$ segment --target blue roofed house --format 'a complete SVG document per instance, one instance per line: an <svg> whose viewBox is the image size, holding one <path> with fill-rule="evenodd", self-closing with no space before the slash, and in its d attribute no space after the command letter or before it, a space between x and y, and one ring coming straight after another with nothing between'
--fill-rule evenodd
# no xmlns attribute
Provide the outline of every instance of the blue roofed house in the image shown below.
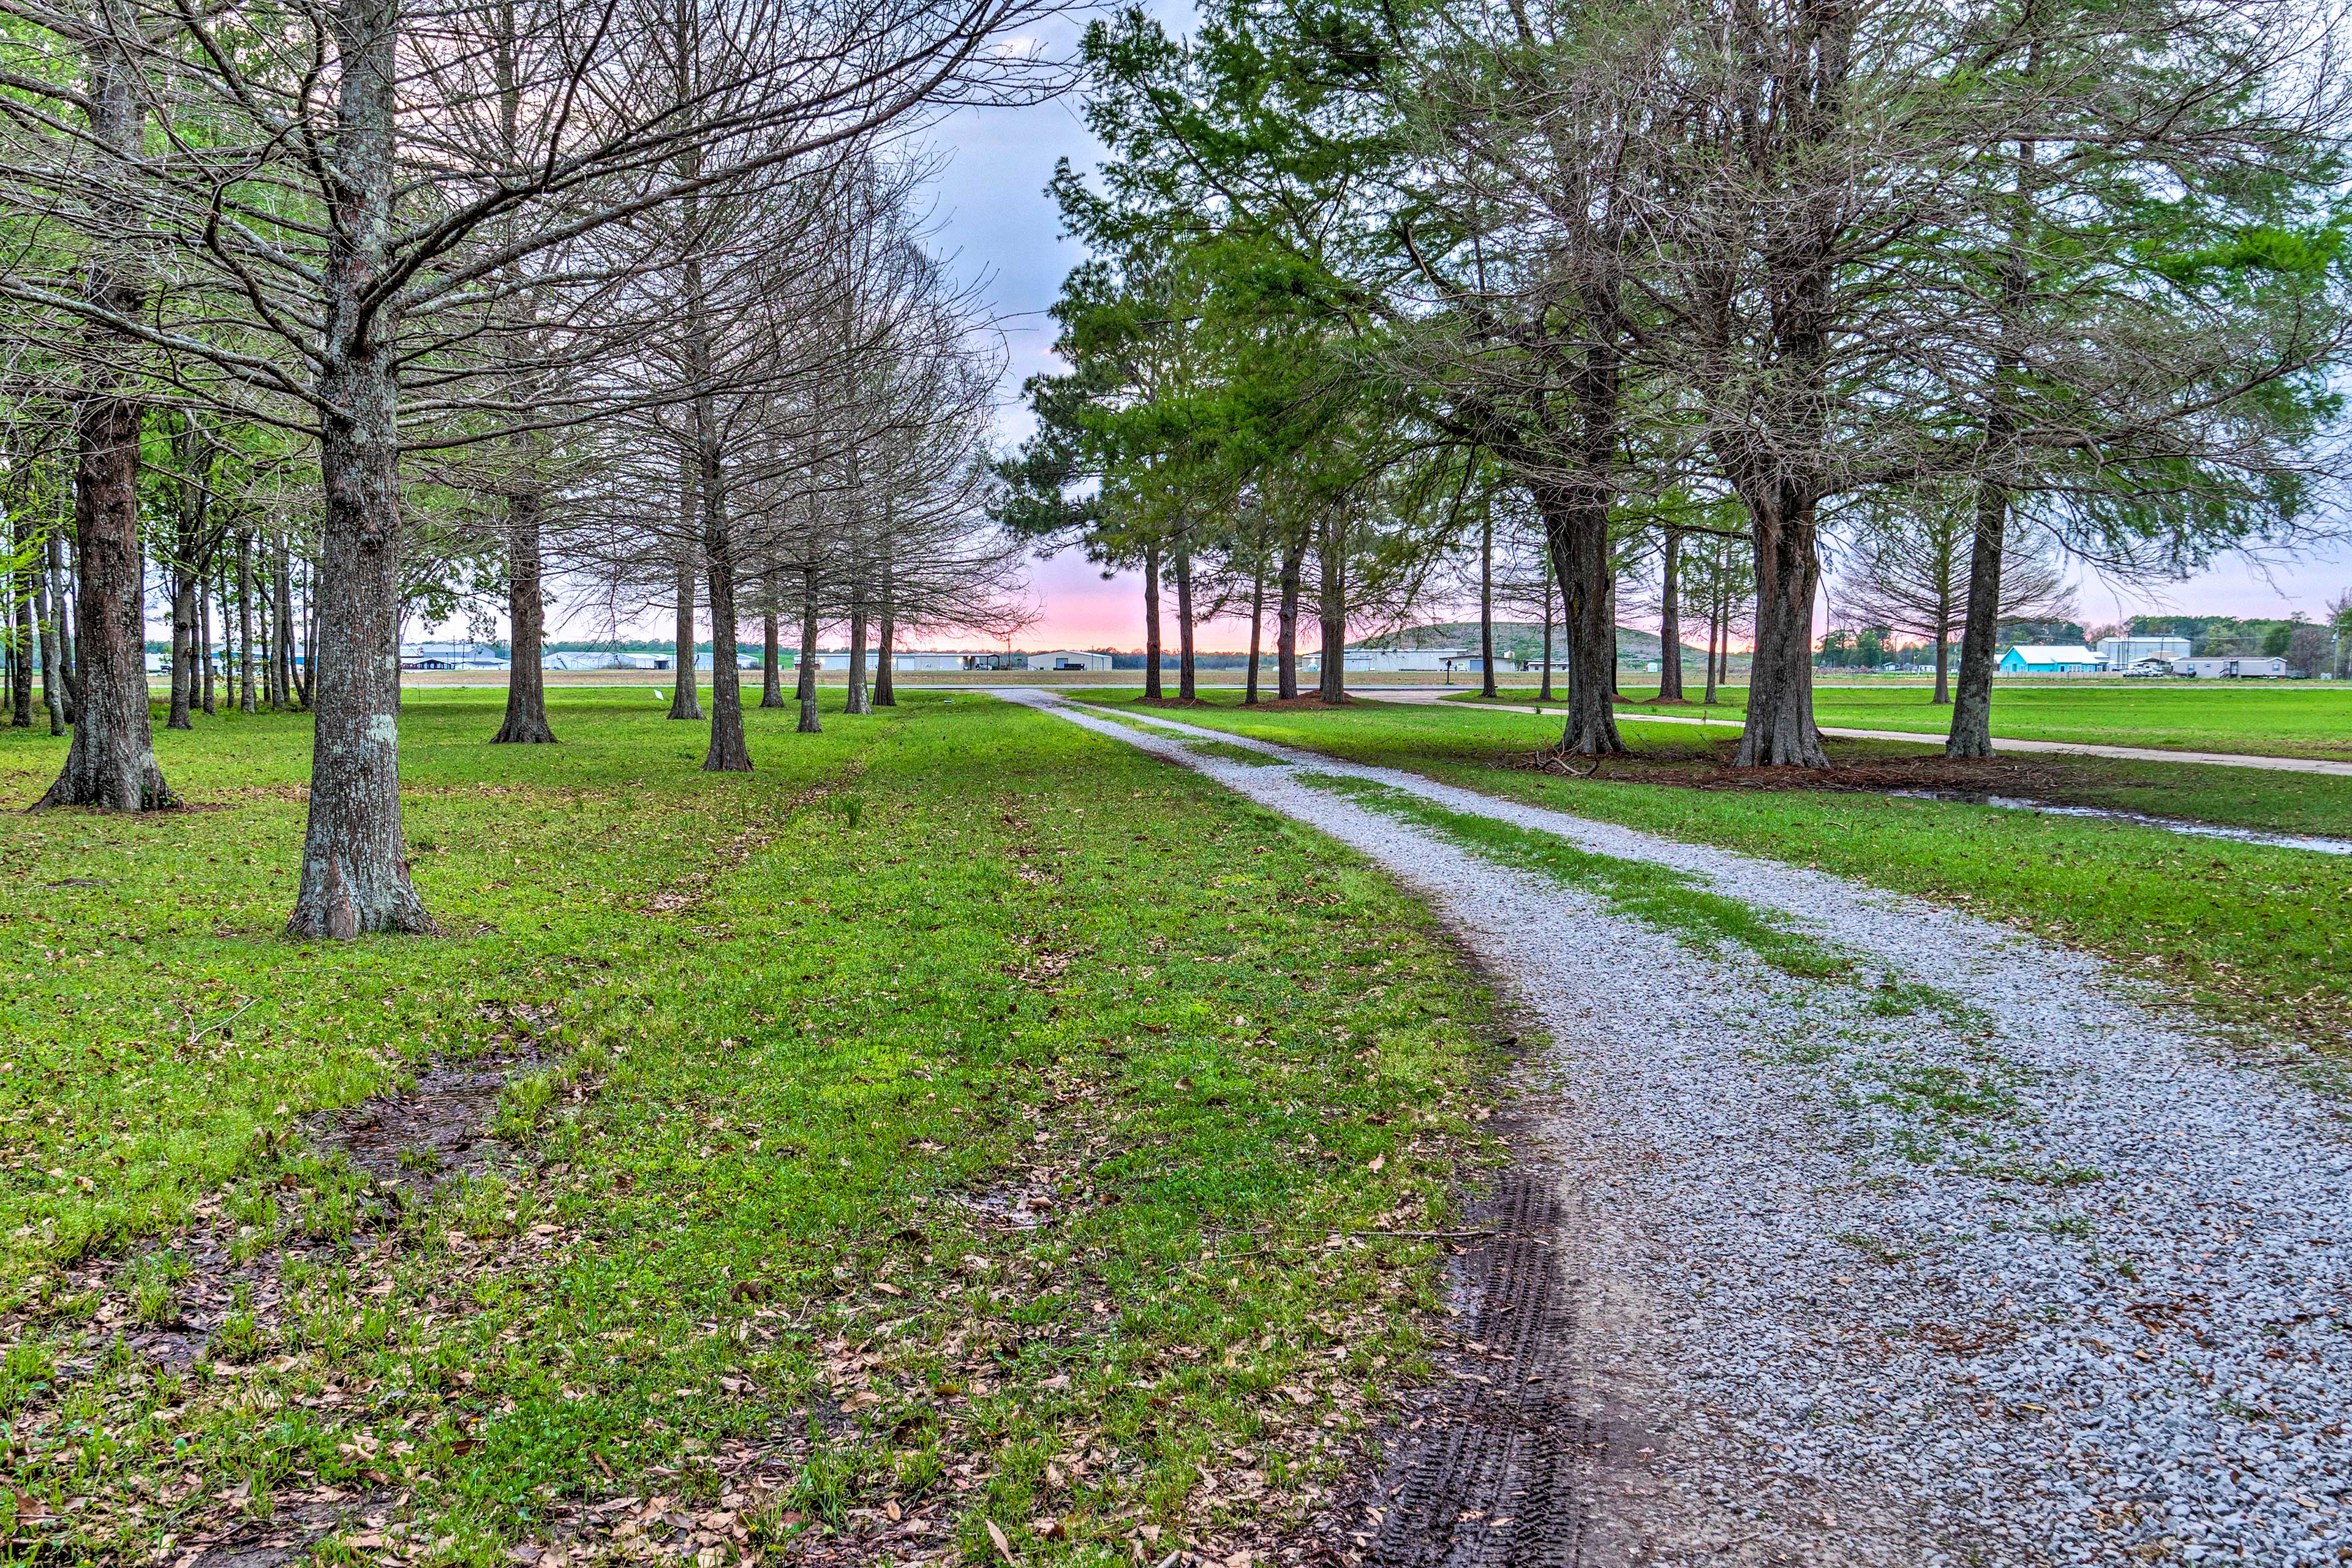
<svg viewBox="0 0 2352 1568"><path fill-rule="evenodd" d="M2013 645L2003 653L1996 667L2001 674L2079 674L2095 673L2105 668L2105 660L2087 647L2077 645Z"/></svg>

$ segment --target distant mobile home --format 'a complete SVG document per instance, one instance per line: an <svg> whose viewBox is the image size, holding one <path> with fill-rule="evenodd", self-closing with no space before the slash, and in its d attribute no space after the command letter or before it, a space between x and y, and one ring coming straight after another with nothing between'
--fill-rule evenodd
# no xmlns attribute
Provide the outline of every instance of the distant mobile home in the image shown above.
<svg viewBox="0 0 2352 1568"><path fill-rule="evenodd" d="M2273 656L2205 656L2175 660L2172 668L2176 676L2201 679L2285 679L2291 675L2284 658Z"/></svg>

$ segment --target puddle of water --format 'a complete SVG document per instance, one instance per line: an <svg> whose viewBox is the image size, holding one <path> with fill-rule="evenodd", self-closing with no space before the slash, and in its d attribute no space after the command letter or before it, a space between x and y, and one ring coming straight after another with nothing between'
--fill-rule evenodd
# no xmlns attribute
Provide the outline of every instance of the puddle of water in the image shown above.
<svg viewBox="0 0 2352 1568"><path fill-rule="evenodd" d="M2057 816L2118 821L2186 835L2340 856L2352 855L2352 840L2268 832L2192 822L2116 809L2063 805L2023 798L1958 791L1896 790L1886 792L1895 796L1979 805Z"/></svg>

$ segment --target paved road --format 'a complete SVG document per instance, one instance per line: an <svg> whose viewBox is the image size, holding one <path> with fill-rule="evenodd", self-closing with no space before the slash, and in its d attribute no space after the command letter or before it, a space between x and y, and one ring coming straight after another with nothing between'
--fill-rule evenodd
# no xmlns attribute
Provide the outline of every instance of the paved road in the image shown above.
<svg viewBox="0 0 2352 1568"><path fill-rule="evenodd" d="M2352 763L2302 758L2189 751L1995 737L1996 751L2082 754L2126 760L2200 763L2352 777ZM1939 738L1915 731L1822 727L1820 733L1833 738L1890 741L1926 745L1940 744ZM1736 729L1738 721L1621 711L1618 721ZM1404 702L1434 702L1445 700L1444 689L1384 690L1380 700ZM1537 706L1481 702L1453 705L1518 713L1541 713L1548 710Z"/></svg>

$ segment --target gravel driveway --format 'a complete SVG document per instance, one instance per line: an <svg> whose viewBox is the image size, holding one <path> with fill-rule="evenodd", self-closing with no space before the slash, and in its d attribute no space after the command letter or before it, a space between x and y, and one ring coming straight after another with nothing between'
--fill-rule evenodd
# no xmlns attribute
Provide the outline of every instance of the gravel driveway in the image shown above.
<svg viewBox="0 0 2352 1568"><path fill-rule="evenodd" d="M999 693L1181 763L1359 850L1429 899L1553 1043L1528 1065L1522 1174L1497 1226L1552 1272L1517 1295L1465 1276L1465 1352L1495 1363L1397 1461L1378 1555L1430 1563L2125 1564L2156 1563L2352 1564L2352 1142L2337 1103L2300 1085L2293 1057L2251 1068L2143 1006L2111 966L1990 923L1833 879L1140 714L1148 732L1040 690ZM1629 861L1680 899L1754 911L1828 957L1816 973L1799 973L1611 889ZM1574 876L1496 848L1494 834L1587 852Z"/></svg>

